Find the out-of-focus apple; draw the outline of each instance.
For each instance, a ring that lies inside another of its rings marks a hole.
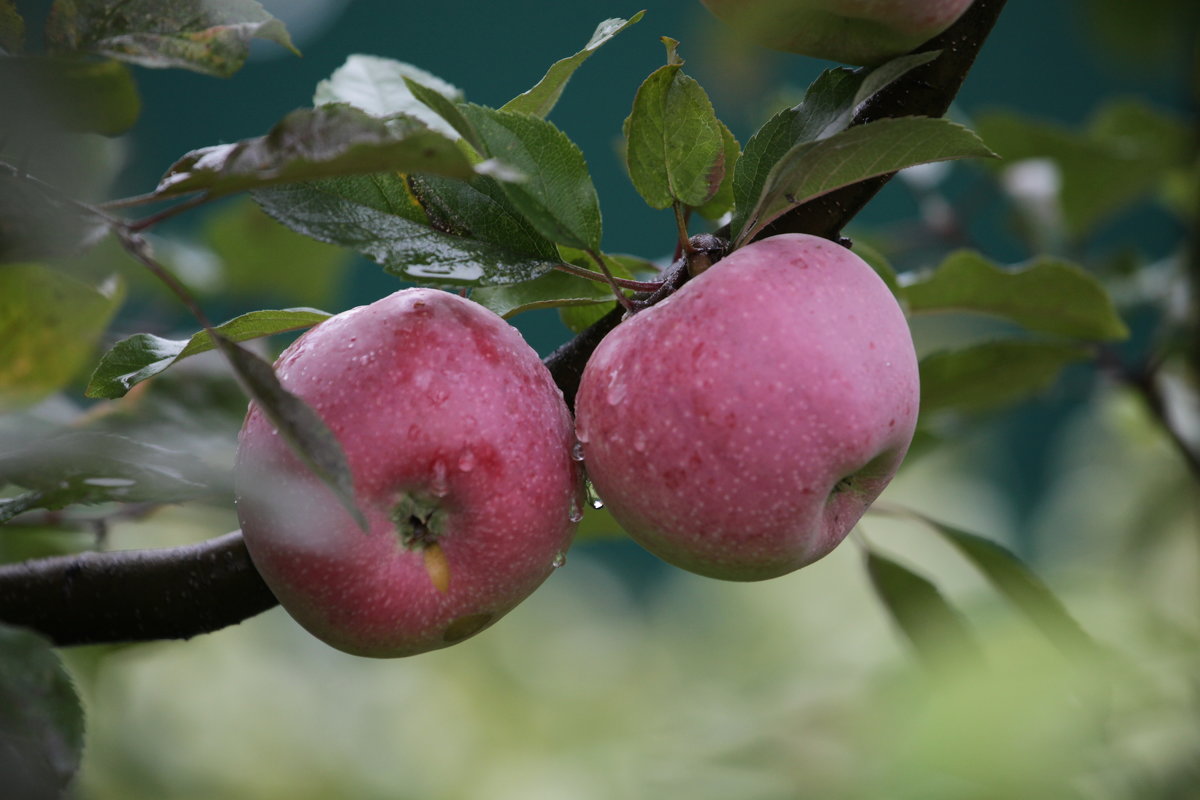
[[[737,30],[749,40],[767,47],[855,65],[874,65],[908,52],[948,28],[970,6],[971,0],[701,0],[714,15]]]
[[[537,356],[512,327],[484,307],[443,291],[411,288],[330,318],[290,345],[275,367],[283,386],[309,403],[339,439],[353,476],[356,500],[370,526],[363,532],[321,481],[299,462],[258,407],[252,405],[240,434],[236,473],[239,519],[252,560],[285,609],[309,631],[335,647],[357,655],[381,657],[410,655],[456,643],[491,625],[539,586],[561,560],[578,521],[579,471],[571,456],[572,420],[561,394]]]
[[[588,475],[614,517],[635,540],[667,561],[700,574],[732,580],[758,580],[782,575],[823,557],[841,541],[894,475],[913,437],[919,403],[918,365],[905,316],[882,280],[854,253],[826,239],[787,233],[746,246],[706,270],[667,299],[623,322],[600,343],[584,370],[576,404],[576,435],[582,444]]]

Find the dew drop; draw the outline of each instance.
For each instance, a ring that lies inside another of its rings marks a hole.
[[[470,450],[466,450],[460,457],[457,463],[458,469],[463,472],[469,472],[473,470],[476,464],[476,458],[474,452]]]
[[[604,508],[604,502],[598,497],[592,498],[591,504],[594,509],[598,510]]]
[[[583,462],[585,458],[584,450],[582,441],[576,441],[573,445],[571,451],[571,459],[577,462]]]
[[[447,474],[447,467],[444,461],[438,459],[432,464],[429,488],[431,493],[438,497],[443,497],[448,493]]]
[[[579,523],[583,518],[583,511],[578,502],[573,498],[569,508],[568,518],[571,523]]]
[[[560,568],[566,564],[567,556],[564,551],[559,551],[555,556],[552,562],[552,567],[556,569]]]

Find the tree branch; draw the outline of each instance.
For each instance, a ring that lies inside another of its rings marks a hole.
[[[234,624],[274,606],[276,602],[253,566],[238,531],[198,545],[157,550],[90,553],[0,566],[0,622],[25,626],[48,636],[58,645],[186,638]],[[905,75],[864,105],[853,122],[858,125],[881,118],[916,115],[941,116],[948,109],[1006,0],[977,0],[959,22],[920,50],[943,49],[939,58]],[[891,177],[886,176],[846,187],[792,210],[768,227],[759,238],[786,232],[803,232],[836,239],[843,228]],[[583,368],[595,347],[619,322],[624,311],[618,308],[554,352],[545,362],[572,405]],[[677,265],[661,290],[642,302],[649,305],[668,295],[687,279],[687,270]]]

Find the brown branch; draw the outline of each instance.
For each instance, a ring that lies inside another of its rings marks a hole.
[[[0,566],[0,622],[26,626],[46,635],[59,645],[186,638],[234,624],[274,606],[275,600],[252,565],[238,531],[198,545],[160,550],[90,553]],[[854,120],[856,125],[887,117],[919,115],[940,116],[947,110],[1004,5],[1004,0],[978,0],[952,28],[920,49],[943,49],[939,58],[905,75],[864,105]],[[836,239],[842,229],[889,179],[887,175],[839,190],[792,210],[768,227],[758,238],[785,232],[804,232]],[[545,362],[569,403],[573,403],[584,364],[604,336],[618,324],[625,310],[618,308],[553,353]],[[687,270],[678,264],[657,293],[640,301],[639,308],[667,296],[687,279]]]
[[[276,601],[251,562],[239,531],[198,544],[151,550],[95,552],[41,559],[0,566],[0,621],[30,628],[60,645],[183,639],[232,625],[274,606]]]

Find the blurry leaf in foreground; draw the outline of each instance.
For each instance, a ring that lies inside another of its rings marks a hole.
[[[47,641],[31,632],[0,624],[0,774],[3,778],[5,797],[26,800],[46,800],[63,797],[66,786],[80,766],[84,742],[84,715],[77,693],[59,658]]]
[[[0,54],[15,55],[23,50],[25,42],[25,28],[23,19],[13,4],[13,0],[0,0]]]
[[[298,458],[333,491],[338,500],[365,532],[367,527],[366,518],[356,504],[352,475],[343,450],[336,437],[315,410],[302,400],[282,387],[271,365],[228,339],[218,335],[215,342],[235,371],[244,389]]]
[[[112,347],[103,357],[93,373],[85,394],[94,398],[115,398],[124,396],[133,386],[158,374],[185,357],[212,350],[216,347],[207,331],[200,331],[186,340],[172,340],[144,333],[125,338]],[[327,319],[330,314],[315,309],[297,308],[293,309],[255,311],[242,315],[215,327],[216,331],[232,341],[237,342],[310,327]]]
[[[40,124],[52,123],[67,131],[117,136],[132,127],[140,114],[141,102],[130,68],[118,61],[74,58],[70,57],[55,58],[29,56],[0,58],[0,100],[7,119],[0,123],[0,133],[11,133],[12,129],[29,134]]]
[[[905,567],[870,550],[866,557],[866,567],[872,584],[880,600],[899,629],[912,646],[915,652],[927,666],[938,668],[981,660],[981,652],[966,622],[930,581]]]
[[[1054,342],[1019,340],[998,340],[931,354],[920,361],[921,415],[944,410],[978,412],[1000,407],[1022,400],[1043,390],[1051,384],[1065,365],[1090,358],[1093,352],[1084,346]]]
[[[204,496],[211,493],[210,486],[218,482],[213,470],[192,454],[135,440],[121,435],[83,431],[70,431],[45,438],[36,438],[0,452],[0,485],[11,484],[23,487],[39,495],[24,501],[27,507],[58,509],[77,503],[125,502],[172,503]]]
[[[1030,330],[1088,340],[1118,340],[1127,337],[1129,333],[1102,284],[1092,276],[1072,263],[1043,257],[1020,269],[1006,271],[977,252],[959,251],[948,256],[930,276],[904,287],[903,294],[911,312],[965,311],[988,314],[1006,318]]]
[[[155,193],[163,198],[202,190],[216,196],[283,183],[327,177],[388,171],[430,172],[466,180],[476,172],[456,143],[412,117],[398,116],[382,120],[352,106],[337,104],[293,111],[276,124],[267,135],[195,150],[181,157],[161,179]]]
[[[61,388],[83,367],[119,304],[123,293],[118,282],[107,283],[97,288],[38,264],[0,264],[0,410],[35,402]]]
[[[271,40],[296,53],[284,23],[268,13],[254,0],[152,0],[55,0],[46,24],[46,39],[49,48],[56,52],[78,51],[96,53],[152,68],[180,68],[227,78],[239,70],[247,58],[250,40],[254,38]]]

